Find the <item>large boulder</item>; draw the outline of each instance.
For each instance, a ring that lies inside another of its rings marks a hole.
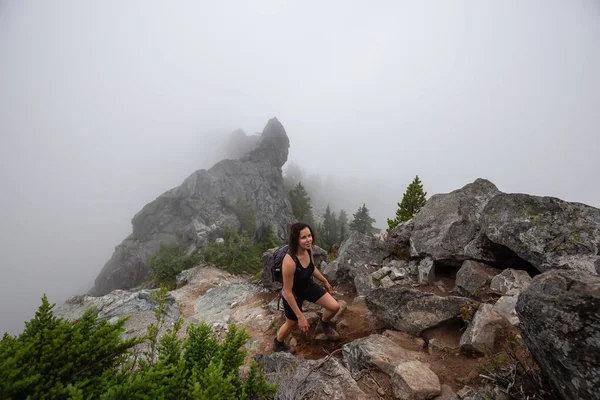
[[[563,399],[598,399],[598,388],[600,388],[600,277],[577,271],[551,270],[535,277],[530,285],[520,294],[516,308],[524,341],[550,383]]]
[[[496,312],[494,306],[489,304],[483,303],[479,308],[474,315],[467,328],[461,337],[460,342],[460,347],[462,351],[469,353],[483,354],[487,349],[492,352],[498,329],[501,328],[504,321],[503,317]]]
[[[148,258],[159,249],[161,241],[177,243],[193,251],[204,245],[210,232],[218,229],[239,228],[241,223],[235,211],[238,200],[248,204],[253,208],[257,227],[270,226],[280,240],[284,240],[293,219],[291,206],[284,188],[281,168],[288,158],[289,140],[284,128],[277,119],[270,119],[256,145],[240,159],[229,159],[220,161],[208,170],[199,170],[191,174],[180,186],[166,192],[144,207],[132,219],[133,233],[119,245],[96,279],[92,295],[103,295],[115,289],[126,289],[134,287],[149,278]]]
[[[574,269],[596,274],[600,274],[600,209],[578,203],[573,203],[550,197],[543,197],[520,194],[499,194],[487,203],[481,220],[482,228],[487,238],[495,244],[507,247],[519,257],[532,265],[541,272],[551,269]]]
[[[467,298],[455,296],[442,297],[429,293],[396,285],[389,288],[378,288],[365,298],[369,310],[378,318],[398,330],[416,335],[420,335],[422,331],[456,319],[460,316],[460,308],[465,304],[473,304],[473,300]]]
[[[278,398],[285,399],[303,399],[307,398],[314,399],[346,400],[366,400],[367,396],[360,388],[347,369],[334,357],[323,360],[302,360],[282,351],[267,355],[260,354],[254,357],[263,367],[267,380],[271,383],[279,383]]]
[[[431,399],[441,394],[441,388],[438,376],[424,364],[417,360],[413,360],[398,364],[392,375],[391,380],[394,394],[396,398],[406,400],[426,400]]]
[[[343,353],[344,361],[350,371],[355,372],[369,368],[376,368],[391,376],[395,368],[399,363],[413,360],[419,358],[419,353],[402,348],[392,340],[380,334],[373,334],[367,337],[355,340],[344,345],[342,349]]]
[[[466,259],[473,258],[481,258],[479,247],[480,239],[479,234],[480,230],[479,219],[484,208],[493,197],[501,193],[494,184],[484,179],[477,179],[476,181],[450,193],[433,195],[414,218],[414,224],[410,238],[411,255],[421,257],[430,256],[434,261],[443,260],[448,262],[459,263]],[[395,235],[390,235],[387,240],[397,240]]]
[[[371,273],[381,265],[385,257],[389,256],[388,248],[384,242],[378,240],[375,236],[360,233],[355,231],[351,231],[349,236],[344,241],[340,247],[338,257],[328,265],[322,272],[332,284],[342,280],[352,281],[358,273],[365,272]]]

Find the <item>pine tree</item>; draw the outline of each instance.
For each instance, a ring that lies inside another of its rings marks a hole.
[[[339,239],[338,222],[336,217],[335,212],[332,212],[330,207],[331,206],[327,205],[325,213],[323,215],[323,223],[320,227],[320,242],[326,251],[330,251],[333,245],[337,244]]]
[[[423,189],[422,183],[417,175],[412,182],[407,188],[402,200],[398,205],[395,219],[387,219],[389,232],[401,222],[409,220],[415,216],[425,204],[427,194]]]
[[[353,216],[354,218],[350,225],[350,228],[361,233],[365,234],[369,234],[373,233],[376,229],[372,226],[376,219],[370,217],[368,209],[364,203]]]
[[[289,194],[289,198],[292,206],[292,210],[295,217],[300,221],[308,223],[312,223],[313,221],[312,209],[311,200],[309,196],[301,182],[299,182]]]
[[[340,212],[338,220],[339,234],[339,239],[340,243],[344,241],[346,239],[348,230],[348,216],[345,210],[341,209]]]

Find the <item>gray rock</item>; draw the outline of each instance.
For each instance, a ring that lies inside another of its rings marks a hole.
[[[552,270],[534,277],[533,281],[519,296],[516,308],[524,341],[550,383],[563,399],[590,399],[597,398],[600,385],[600,277],[579,271]]]
[[[249,294],[256,291],[256,287],[250,284],[240,283],[234,283],[217,287],[197,299],[195,307],[195,319],[211,324],[218,322],[226,322],[230,320],[231,310],[231,304],[235,302],[243,303]]]
[[[86,311],[91,308],[98,310],[98,318],[108,320],[114,323],[121,318],[129,317],[125,324],[124,338],[129,338],[146,334],[147,326],[155,321],[155,314],[158,304],[149,295],[155,290],[144,290],[133,292],[122,290],[116,290],[106,295],[97,297],[87,296],[80,296],[77,302],[73,301],[57,306],[54,310],[55,315],[73,321],[81,318]],[[165,320],[166,327],[176,321],[180,317],[178,305],[174,297],[169,292],[166,297]]]
[[[431,258],[427,257],[419,262],[418,267],[418,283],[424,285],[432,283],[435,279],[435,272],[434,263]]]
[[[513,326],[519,326],[519,319],[515,309],[518,299],[518,295],[514,296],[502,296],[494,305],[494,311],[503,318],[508,323]]]
[[[394,281],[404,279],[408,277],[409,273],[407,269],[408,268],[392,268],[392,270],[389,276]]]
[[[345,364],[351,372],[356,372],[368,368],[376,368],[391,376],[396,366],[401,362],[413,360],[419,357],[419,353],[402,348],[392,340],[382,335],[376,334],[352,341],[343,345],[342,350]]]
[[[462,351],[469,353],[483,354],[486,349],[493,350],[494,342],[498,329],[502,326],[503,318],[494,311],[494,306],[487,304],[481,304],[469,323],[467,328],[461,337],[460,342],[460,347]]]
[[[386,276],[380,280],[380,286],[383,288],[389,288],[395,285],[394,284],[394,283],[389,276]]]
[[[488,239],[498,245],[504,246],[542,272],[552,269],[570,269],[579,270],[594,274],[600,274],[600,209],[578,203],[572,203],[549,197],[541,197],[522,194],[502,194],[493,198],[486,206],[481,221],[482,229]]]
[[[365,297],[367,297],[363,295],[359,295],[353,299],[352,304],[355,305],[364,305],[365,303]]]
[[[480,239],[479,234],[480,229],[478,221],[484,208],[493,197],[501,193],[493,183],[483,179],[477,179],[476,181],[448,194],[437,194],[428,199],[425,205],[414,218],[414,226],[410,235],[411,255],[422,257],[429,256],[435,260],[450,260],[458,262],[471,258],[481,259],[479,248]]]
[[[276,398],[289,399],[302,399],[309,398],[313,399],[350,400],[367,400],[365,393],[360,389],[348,370],[342,366],[335,357],[321,360],[304,360],[297,358],[290,354],[281,352],[265,355],[258,355],[254,357],[264,368],[267,381],[280,384]]]
[[[531,277],[527,272],[523,270],[506,269],[492,279],[490,285],[490,290],[495,293],[504,295],[511,291],[515,290],[519,292],[525,287],[529,285],[531,281]]]
[[[443,297],[396,285],[388,289],[378,288],[366,297],[366,304],[370,311],[379,319],[392,326],[397,330],[419,335],[423,330],[434,327],[442,323],[452,321],[460,316],[460,307],[465,304],[472,304],[473,300],[467,298],[454,296]]]
[[[386,261],[385,259],[383,266],[386,267],[390,268],[391,270],[395,270],[408,269],[408,262],[403,260],[387,259]]]
[[[485,287],[500,271],[485,264],[470,260],[465,260],[456,275],[456,289],[460,294],[469,296],[475,294],[476,291]]]
[[[191,273],[193,273],[193,269],[188,269],[183,271],[176,275],[176,287],[179,288],[183,286],[188,283],[188,279],[189,279]]]
[[[375,283],[374,285],[373,279],[371,275],[367,273],[360,273],[355,276],[354,280],[354,284],[356,289],[357,296],[365,296],[372,292],[375,288]]]
[[[385,276],[389,274],[392,270],[390,267],[385,266],[371,273],[371,277],[374,279],[379,280],[383,278]]]
[[[158,250],[161,242],[175,242],[186,248],[191,244],[204,244],[210,229],[238,228],[241,224],[231,207],[239,199],[247,201],[253,206],[256,217],[256,226],[270,225],[277,236],[282,240],[287,236],[289,224],[294,220],[290,203],[284,188],[281,168],[288,156],[289,140],[283,126],[275,119],[271,119],[266,126],[256,146],[240,159],[229,159],[221,161],[208,170],[199,170],[191,174],[180,186],[166,192],[144,207],[132,219],[133,233],[119,245],[96,279],[92,295],[103,295],[115,289],[132,288],[149,278],[148,258]]]
[[[441,393],[441,388],[438,376],[425,365],[419,361],[414,360],[399,364],[395,369],[391,380],[394,393],[397,399],[414,400],[425,400],[433,398],[437,396]]]
[[[434,398],[434,400],[459,400],[459,398],[457,394],[452,390],[452,388],[447,385],[443,384],[442,386],[441,384],[441,391],[440,395]]]
[[[351,231],[347,239],[341,244],[337,259],[328,264],[325,275],[332,284],[341,281],[352,281],[358,272],[372,272],[382,264],[384,258],[388,256],[388,250],[385,243],[376,239],[373,235],[366,235],[355,231]]]

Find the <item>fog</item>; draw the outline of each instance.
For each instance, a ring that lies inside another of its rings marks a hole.
[[[131,232],[131,217],[147,203],[181,182],[196,169],[209,167],[220,158],[223,136],[239,127],[249,134],[261,131],[269,118],[277,117],[287,130],[291,143],[289,161],[342,189],[314,196],[343,200],[350,217],[364,201],[382,229],[412,178],[418,173],[429,195],[454,190],[480,177],[491,179],[502,191],[554,196],[599,207],[600,133],[600,2],[559,0],[322,2],[310,1],[195,2],[121,1],[34,1],[0,0],[0,221],[0,331],[19,332],[47,293],[51,302],[61,303],[70,295],[86,291],[119,242]]]

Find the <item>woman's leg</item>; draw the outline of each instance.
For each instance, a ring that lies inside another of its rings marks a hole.
[[[286,319],[285,323],[281,326],[277,333],[277,340],[281,342],[283,342],[296,327],[298,322],[287,318]]]
[[[329,293],[325,293],[321,298],[317,300],[316,304],[323,307],[325,309],[323,313],[322,322],[328,322],[336,315],[340,308],[339,304]]]

